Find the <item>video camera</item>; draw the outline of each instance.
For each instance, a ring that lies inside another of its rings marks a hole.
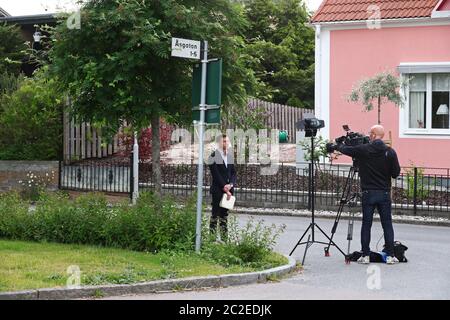
[[[335,143],[328,143],[326,146],[327,153],[332,153],[337,150],[339,146],[343,145],[350,146],[355,146],[364,144],[368,144],[370,141],[369,137],[364,135],[360,133],[354,132],[351,131],[348,125],[344,125],[343,128],[347,133],[345,135],[335,139]]]
[[[297,128],[300,130],[304,130],[305,132],[305,137],[315,137],[317,133],[317,131],[325,127],[325,123],[324,120],[320,120],[314,117],[309,117],[311,118],[306,118],[296,123]]]

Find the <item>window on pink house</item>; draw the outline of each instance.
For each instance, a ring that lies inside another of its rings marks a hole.
[[[437,129],[450,129],[449,119],[450,99],[450,73],[419,73],[409,75],[409,114],[408,125],[410,129]]]
[[[415,74],[410,76],[409,101],[410,106],[409,111],[409,128],[426,128],[426,107],[427,95],[426,74]]]
[[[432,77],[432,129],[449,129],[449,117],[450,95],[450,74],[433,74]]]

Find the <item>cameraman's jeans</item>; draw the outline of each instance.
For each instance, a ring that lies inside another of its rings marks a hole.
[[[376,208],[379,214],[384,233],[385,246],[386,246],[384,251],[389,255],[394,256],[394,232],[392,223],[391,202],[390,192],[382,190],[367,190],[362,192],[362,204],[363,214],[361,234],[361,240],[363,255],[366,256],[370,256],[370,250],[371,230],[374,212]]]

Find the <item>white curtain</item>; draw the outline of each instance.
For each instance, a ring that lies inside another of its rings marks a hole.
[[[432,79],[432,83],[433,91],[443,92],[447,92],[450,91],[450,74],[433,74]]]
[[[410,128],[425,128],[425,92],[410,92],[410,99],[409,120]]]

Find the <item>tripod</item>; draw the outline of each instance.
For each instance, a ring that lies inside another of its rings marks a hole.
[[[314,243],[324,244],[328,245],[328,249],[332,245],[334,246],[346,257],[345,253],[334,243],[333,239],[328,236],[319,226],[315,221],[315,185],[314,162],[314,139],[315,133],[311,133],[311,161],[309,165],[309,196],[311,208],[312,218],[311,222],[308,227],[300,238],[295,246],[290,253],[290,257],[299,245],[306,245],[303,257],[302,263],[303,265],[306,257],[307,251]],[[315,227],[330,241],[327,243],[315,240]],[[309,230],[311,231],[306,242],[302,242]]]
[[[357,202],[361,197],[359,192],[352,193],[352,188],[354,179],[358,171],[358,167],[354,163],[350,169],[348,176],[346,180],[340,201],[338,210],[331,233],[330,243],[324,248],[325,252],[325,256],[330,256],[329,251],[330,247],[333,243],[332,239],[333,239],[337,229],[338,224],[342,215],[343,209],[346,204],[352,207],[356,206]],[[350,252],[350,248],[351,242],[353,238],[353,233],[354,219],[355,215],[353,211],[349,217],[348,231],[347,235],[348,245],[348,249],[346,257],[346,263],[349,264],[350,262],[349,258]]]

